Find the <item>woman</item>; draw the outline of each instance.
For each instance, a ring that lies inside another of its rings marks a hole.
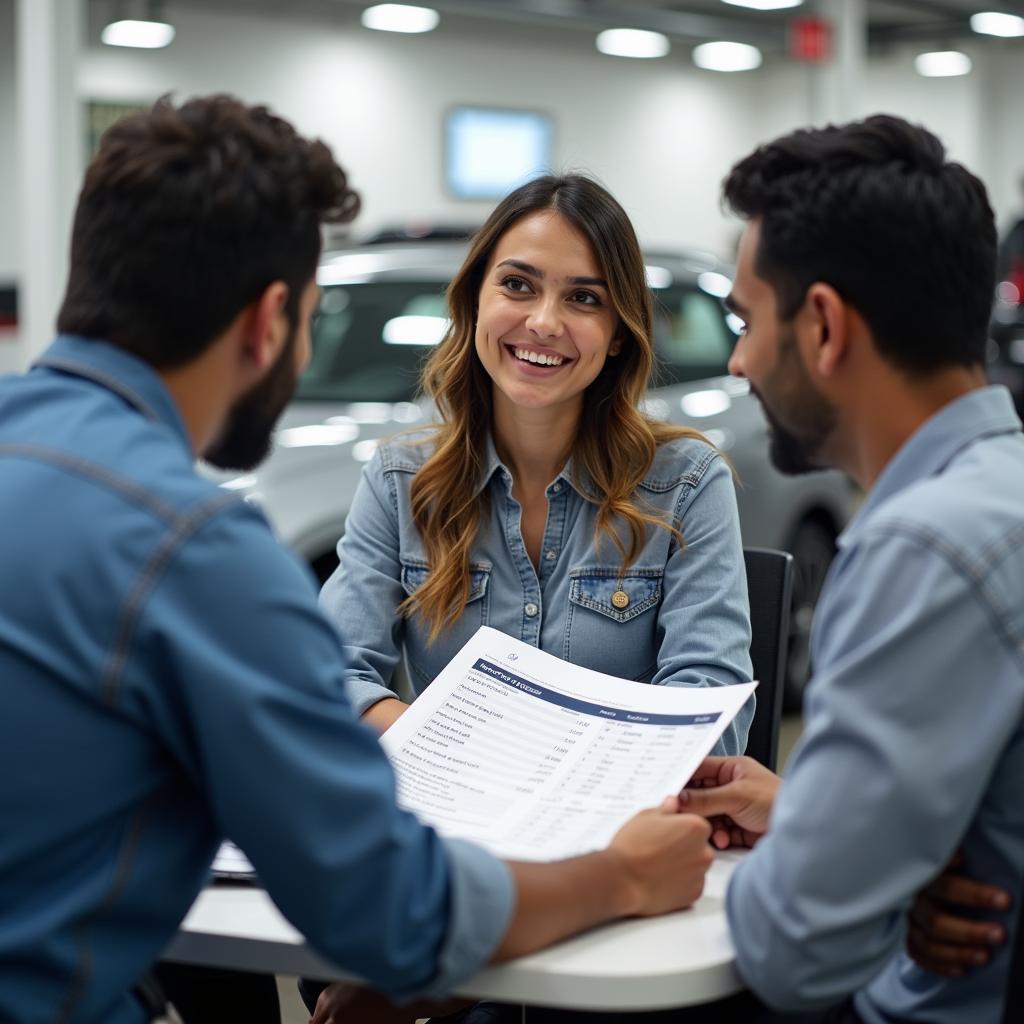
[[[339,546],[340,566],[324,587],[321,604],[339,625],[349,660],[349,697],[368,722],[383,732],[407,707],[386,687],[403,649],[413,689],[419,694],[481,624],[487,624],[569,661],[626,678],[663,685],[723,685],[750,679],[748,608],[732,475],[723,457],[696,431],[651,421],[638,409],[653,370],[651,297],[636,236],[622,207],[597,183],[576,175],[535,179],[504,198],[483,227],[448,291],[451,326],[425,367],[422,385],[436,403],[440,423],[432,430],[386,443],[367,466]],[[749,706],[738,716],[719,744],[720,751],[742,752],[753,709]]]
[[[363,473],[339,547],[340,566],[323,588],[321,604],[339,626],[348,659],[348,695],[365,720],[382,733],[408,708],[387,685],[403,651],[412,687],[419,694],[484,623],[579,665],[649,684],[704,686],[726,685],[751,679],[750,630],[741,543],[731,469],[699,432],[651,421],[639,409],[654,367],[651,296],[637,239],[624,210],[602,187],[582,176],[537,178],[504,198],[481,229],[448,292],[451,327],[425,366],[422,386],[437,406],[438,424],[426,432],[401,437],[381,447]],[[314,1021],[370,1019],[341,985],[321,995]],[[753,711],[752,700],[723,734],[717,752],[741,753]],[[459,1020],[500,1020],[504,1009],[480,1005]],[[304,996],[312,1005],[317,988],[305,987]],[[394,1019],[413,1019],[411,1008]]]

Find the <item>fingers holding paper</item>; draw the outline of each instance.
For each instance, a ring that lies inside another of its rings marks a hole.
[[[638,916],[650,916],[684,908],[693,904],[702,894],[705,876],[713,860],[713,854],[707,842],[711,831],[709,823],[694,814],[679,814],[677,798],[667,798],[660,807],[642,811],[629,820],[614,836],[608,851],[621,860],[624,875],[633,890],[631,913]]]
[[[711,824],[711,842],[718,850],[732,846],[751,847],[767,832],[773,804],[781,779],[751,758],[745,757],[708,757],[701,765],[679,796],[679,809],[707,818]]]

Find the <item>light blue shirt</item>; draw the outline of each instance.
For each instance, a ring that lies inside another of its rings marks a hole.
[[[479,848],[444,842],[395,805],[392,772],[371,730],[358,723],[343,694],[344,661],[335,631],[318,610],[312,576],[274,540],[261,512],[196,475],[184,423],[158,375],[139,360],[103,342],[63,336],[25,377],[0,380],[0,917],[0,1021],[135,1024],[143,1014],[127,991],[163,950],[205,880],[216,845],[226,835],[245,849],[277,905],[321,954],[381,988],[402,996],[445,992],[488,960],[510,918],[514,889],[506,866]]]
[[[1024,436],[1006,390],[986,387],[952,402],[921,427],[890,461],[844,536],[817,610],[813,635],[814,677],[808,688],[803,736],[789,762],[767,835],[737,869],[727,894],[728,912],[741,975],[760,996],[780,1008],[822,1007],[857,990],[856,1009],[868,1024],[906,1020],[931,1024],[977,1024],[999,1020],[1017,912],[980,915],[1001,920],[1011,938],[986,967],[973,968],[964,979],[945,979],[917,968],[904,953],[905,916],[916,892],[936,875],[958,849],[963,851],[965,874],[1009,889],[1019,906],[1024,860]]]
[[[729,466],[708,443],[685,438],[661,446],[636,495],[638,502],[675,525],[685,538],[682,548],[665,528],[649,527],[639,555],[622,574],[621,557],[609,538],[596,539],[597,505],[585,498],[586,481],[575,480],[571,463],[547,486],[548,512],[537,569],[527,554],[520,527],[521,506],[512,495],[512,476],[488,440],[486,465],[479,480],[470,483],[487,508],[470,556],[471,595],[463,615],[431,645],[419,617],[401,619],[393,612],[428,577],[425,546],[411,515],[411,482],[432,449],[414,437],[399,438],[380,448],[364,470],[338,550],[341,564],[322,590],[321,603],[340,630],[350,671],[347,691],[358,712],[395,693],[386,687],[403,650],[413,691],[420,693],[482,624],[490,626],[570,662],[627,679],[659,685],[718,686],[751,679],[749,614],[735,491]],[[753,711],[752,699],[725,731],[718,752],[742,752]]]

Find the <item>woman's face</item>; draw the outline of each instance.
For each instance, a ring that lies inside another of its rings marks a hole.
[[[493,382],[495,402],[507,402],[516,407],[564,411],[568,406],[582,406],[583,392],[599,373],[608,357],[619,353],[618,317],[612,305],[608,287],[588,240],[557,212],[545,210],[518,219],[501,237],[490,258],[480,290],[475,338],[476,352]]]

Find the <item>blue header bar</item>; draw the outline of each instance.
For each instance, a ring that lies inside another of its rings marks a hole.
[[[504,685],[520,690],[549,703],[601,719],[639,725],[701,725],[712,724],[720,718],[721,712],[697,715],[674,715],[641,713],[605,706],[564,695],[522,678],[482,658],[475,662],[473,669]]]

